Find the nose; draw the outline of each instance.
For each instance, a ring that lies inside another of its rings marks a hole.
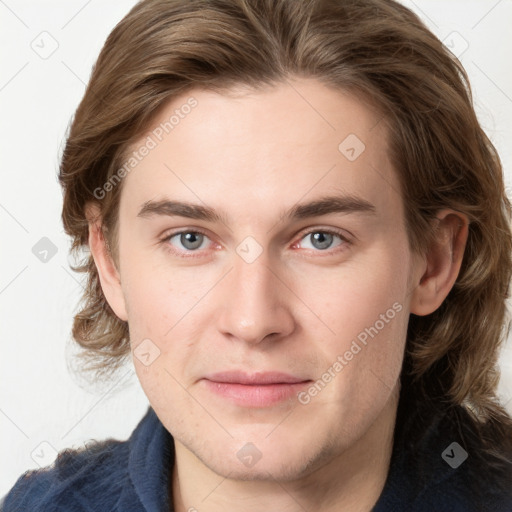
[[[277,274],[276,270],[270,267],[268,259],[264,254],[250,264],[235,254],[233,268],[226,277],[221,295],[217,297],[221,305],[218,320],[218,329],[225,336],[251,344],[256,344],[266,341],[276,341],[291,334],[295,327],[295,321],[290,308],[293,295]]]

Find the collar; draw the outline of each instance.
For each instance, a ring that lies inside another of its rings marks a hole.
[[[160,421],[153,409],[149,407],[146,414],[133,432],[129,440],[129,449],[128,470],[130,485],[124,486],[117,504],[117,509],[126,512],[159,512],[166,511],[173,512],[173,508],[168,499],[168,492],[171,470],[174,464],[174,445],[172,437]]]

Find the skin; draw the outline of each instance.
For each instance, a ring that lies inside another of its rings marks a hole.
[[[161,353],[149,366],[133,356],[137,376],[156,414],[175,439],[176,458],[170,487],[176,511],[265,510],[369,511],[384,488],[389,466],[409,313],[425,316],[438,308],[450,290],[459,271],[467,235],[467,218],[446,208],[438,213],[439,237],[424,254],[414,254],[409,248],[398,178],[387,156],[387,127],[376,110],[353,97],[311,79],[298,79],[256,92],[241,88],[222,94],[196,89],[171,101],[153,122],[155,127],[193,96],[199,104],[124,178],[119,217],[119,262],[117,269],[105,247],[98,207],[91,203],[87,210],[90,226],[89,242],[106,298],[118,317],[128,321],[133,351],[147,338]],[[202,377],[213,372],[240,369],[246,372],[281,371],[315,382],[348,350],[359,334],[377,322],[395,303],[402,307],[306,405],[295,396],[267,407],[244,407],[212,392]],[[374,205],[374,212],[343,212],[290,220],[282,214],[297,204],[336,194],[360,197]],[[225,215],[225,221],[209,221],[162,215],[137,216],[144,202],[165,198],[209,206]],[[351,133],[365,143],[365,150],[350,162],[337,147]],[[263,252],[250,264],[237,253],[237,246],[250,235]],[[200,248],[190,250],[179,235],[163,240],[176,232],[197,230],[206,233]],[[262,457],[249,468],[236,454],[251,442]],[[317,246],[311,233],[338,231],[327,248]],[[139,147],[151,132],[147,131],[133,147]]]

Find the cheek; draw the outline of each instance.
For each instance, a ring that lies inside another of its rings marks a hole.
[[[193,274],[153,262],[149,265],[146,261],[151,261],[150,255],[144,263],[136,258],[127,258],[124,268],[122,285],[128,313],[130,330],[136,332],[138,337],[154,337],[163,341],[170,337],[171,332],[188,314],[200,300],[207,287],[208,280],[196,279]]]
[[[317,275],[315,280],[302,280],[302,295],[308,298],[311,310],[316,312],[322,322],[316,322],[317,336],[310,332],[311,339],[317,339],[316,348],[323,366],[318,368],[319,375],[329,370],[334,376],[335,385],[331,387],[332,393],[354,396],[367,403],[384,398],[388,391],[394,387],[401,371],[408,321],[408,298],[409,294],[407,282],[409,263],[407,253],[401,245],[397,244],[341,267],[335,271],[331,270],[323,276]]]
[[[409,264],[408,255],[397,246],[393,247],[388,246],[377,248],[363,257],[355,258],[338,267],[310,269],[305,269],[297,274],[303,276],[297,283],[297,294],[317,317],[316,328],[322,328],[326,338],[331,340],[340,348],[363,332],[376,324],[379,331],[384,331],[382,322],[385,322],[385,330],[388,331],[403,319],[409,294],[407,282]]]
[[[201,318],[204,313],[202,298],[208,290],[209,279],[197,279],[190,273],[154,265],[143,265],[134,260],[127,260],[123,277],[123,291],[127,305],[130,340],[132,355],[136,370],[142,385],[149,397],[154,396],[156,400],[164,388],[174,390],[173,395],[179,388],[178,382],[183,382],[184,371],[190,359],[196,357],[198,333],[201,323]]]

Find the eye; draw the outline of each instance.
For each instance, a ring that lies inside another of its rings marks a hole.
[[[346,238],[339,233],[325,230],[316,230],[308,233],[301,238],[300,244],[303,248],[324,251],[337,247],[348,241]],[[304,241],[309,241],[309,247],[304,245]]]
[[[176,255],[185,257],[200,256],[205,256],[201,249],[208,249],[208,245],[212,242],[206,234],[195,230],[190,230],[172,233],[164,237],[161,241],[170,252]],[[303,235],[298,242],[294,244],[294,248],[298,247],[319,252],[326,252],[330,253],[332,249],[344,250],[345,246],[350,244],[349,240],[337,231],[316,229]]]
[[[183,231],[181,232],[175,233],[168,236],[163,240],[169,243],[174,247],[181,251],[195,251],[207,247],[208,237],[204,234],[199,232],[193,231]],[[202,246],[206,243],[205,247]]]

